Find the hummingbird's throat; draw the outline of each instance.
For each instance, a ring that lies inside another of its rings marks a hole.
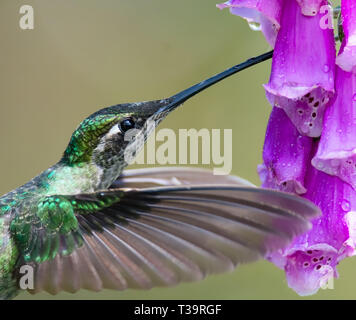
[[[154,132],[156,127],[164,117],[160,117],[156,115],[156,116],[148,118],[141,129],[132,129],[127,131],[122,137],[122,141],[113,144],[111,139],[105,141],[105,136],[93,153],[92,161],[97,167],[100,174],[100,182],[101,180],[100,188],[108,188],[121,174],[125,167],[126,167],[132,163],[143,148],[149,136]]]

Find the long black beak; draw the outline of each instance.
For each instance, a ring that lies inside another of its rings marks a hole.
[[[167,105],[159,109],[156,113],[163,113],[167,114],[183,103],[190,98],[194,96],[200,92],[228,77],[243,70],[262,62],[272,58],[273,54],[273,51],[270,51],[259,56],[251,58],[242,63],[232,67],[218,74],[187,89],[175,95],[170,98],[171,102]]]

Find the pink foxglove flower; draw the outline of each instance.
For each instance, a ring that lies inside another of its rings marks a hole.
[[[353,0],[342,0],[341,4],[342,16],[342,25],[345,38],[345,44],[341,50],[339,55],[336,60],[336,63],[343,69],[350,72],[356,65],[356,2]]]
[[[281,108],[274,107],[271,113],[266,133],[266,137],[263,152],[263,164],[258,167],[258,171],[262,182],[262,187],[277,189],[287,192],[302,194],[306,192],[304,185],[304,181],[307,165],[310,159],[310,155],[312,144],[312,138],[301,135]]]
[[[300,7],[295,0],[285,1],[282,12],[281,27],[277,37],[273,59],[272,70],[269,83],[265,87],[267,97],[271,104],[283,108],[300,133],[312,137],[317,137],[321,134],[324,109],[334,93],[334,82],[335,48],[333,30],[319,27],[322,16],[320,13],[312,17],[303,15]]]
[[[341,260],[356,253],[356,58],[356,0],[342,0],[341,6],[344,37],[339,54],[335,57],[334,33],[330,25],[323,25],[328,1],[324,0],[231,0],[218,6],[222,8],[229,7],[232,13],[242,16],[250,22],[260,23],[263,31],[269,41],[275,48],[273,57],[272,70],[269,83],[265,85],[266,95],[273,108],[268,124],[263,151],[263,164],[257,167],[263,187],[277,189],[298,194],[314,202],[322,211],[322,216],[313,221],[313,228],[307,233],[296,238],[290,246],[266,258],[285,271],[289,286],[301,295],[312,295],[338,275],[336,267]],[[268,30],[267,25],[275,27]]]
[[[318,169],[331,175],[335,175],[352,186],[356,189],[356,74],[344,71],[338,67],[336,73],[336,97],[334,103],[327,108],[325,115],[323,131],[318,150],[311,163]]]
[[[293,244],[287,248],[276,253],[267,258],[281,268],[285,270],[288,284],[293,289],[300,295],[310,295],[315,293],[322,287],[327,286],[329,281],[333,281],[333,278],[338,276],[336,268],[337,264],[344,258],[353,254],[355,236],[356,192],[350,185],[342,181],[337,177],[326,174],[318,170],[311,166],[309,166],[305,181],[307,192],[304,197],[312,201],[321,208],[323,216],[313,221],[313,226],[312,230],[302,236],[296,238]]]
[[[353,110],[353,97],[356,84],[353,74],[344,71],[337,67],[336,74],[336,97],[331,97],[334,90],[334,46],[330,36],[322,33],[326,31],[315,24],[316,31],[313,35],[314,42],[324,49],[317,55],[321,64],[315,69],[311,66],[298,75],[300,82],[314,82],[319,85],[319,91],[322,95],[321,102],[315,90],[308,92],[295,104],[302,116],[307,109],[300,108],[307,98],[312,112],[322,112],[321,106],[327,110],[325,117],[321,116],[316,125],[323,134],[319,142],[312,142],[314,149],[311,153],[310,143],[303,142],[309,151],[309,156],[301,152],[305,160],[303,168],[308,168],[304,178],[301,182],[307,191],[302,196],[314,202],[322,211],[322,216],[313,222],[313,229],[306,234],[297,238],[291,246],[274,254],[267,258],[285,271],[289,286],[301,295],[308,295],[316,293],[319,289],[338,276],[336,266],[343,259],[354,254],[355,242],[355,234],[356,190],[356,178],[353,182],[353,175],[356,171],[356,167],[353,162],[352,150],[356,150],[356,143],[352,144],[352,136],[356,136],[356,114]],[[315,57],[315,53],[292,39],[289,47],[285,44],[280,48],[282,57],[273,59],[276,70],[272,70],[271,80],[276,79],[298,64],[306,67]],[[272,150],[281,145],[280,141],[271,139],[274,135],[267,131],[264,152],[268,149]],[[274,166],[276,168],[285,162],[285,155],[289,148],[287,143],[280,152],[283,156],[275,153]],[[317,137],[312,131],[304,132],[303,127],[289,114],[290,118],[301,133]],[[281,42],[290,40],[282,37],[283,25],[283,18],[280,31],[277,38],[276,53],[281,36]],[[290,26],[291,32],[297,34],[298,22]],[[275,136],[281,129],[281,125],[274,127]],[[296,161],[293,170],[298,170],[302,166]],[[286,104],[282,103],[282,107],[287,113]],[[280,185],[271,186],[283,190]],[[297,49],[291,49],[293,42]],[[309,49],[314,46],[311,40]],[[326,99],[325,103],[321,105],[322,99]],[[318,16],[309,19],[309,23]],[[322,68],[323,63],[329,67]],[[323,47],[322,43],[330,43]],[[324,59],[331,61],[326,64]],[[311,164],[312,154],[315,155]],[[328,77],[333,78],[328,83]],[[311,113],[312,118],[318,118]],[[290,8],[294,0],[289,3]],[[267,85],[267,96],[269,94]]]
[[[255,25],[259,26],[269,44],[274,47],[275,42],[278,31],[280,27],[280,18],[282,6],[284,0],[231,0],[224,3],[216,5],[219,9],[229,8],[231,13],[242,17],[248,21],[250,25]]]
[[[282,107],[300,133],[312,137],[319,137],[321,133],[324,110],[334,93],[335,46],[333,30],[321,22],[325,20],[325,13],[320,12],[321,7],[328,4],[327,0],[231,0],[217,6],[221,9],[229,7],[231,12],[246,19],[251,23],[258,23],[270,44],[275,47],[270,81],[265,87],[267,97],[272,106]]]

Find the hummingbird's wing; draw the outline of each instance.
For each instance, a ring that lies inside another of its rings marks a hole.
[[[247,186],[241,186],[244,182],[238,179],[233,185],[229,177],[221,178],[214,176],[216,180],[229,180],[231,184],[219,185],[181,185],[132,189],[114,188],[96,193],[67,196],[81,208],[91,208],[87,211],[77,210],[78,229],[75,233],[81,235],[81,242],[76,242],[70,254],[64,255],[59,252],[54,259],[39,263],[34,263],[35,269],[34,280],[35,288],[33,292],[44,290],[53,293],[64,291],[75,292],[82,288],[92,290],[137,288],[146,289],[156,286],[171,286],[183,281],[196,281],[211,273],[217,273],[231,270],[239,263],[254,261],[268,253],[286,246],[294,236],[307,231],[310,227],[309,219],[318,215],[319,211],[311,202],[290,194]],[[147,181],[148,177],[157,178],[158,171],[154,170],[149,173],[137,170],[125,174],[123,186],[134,185],[133,176],[140,185],[139,176]],[[194,181],[202,172],[173,169],[179,181]],[[105,207],[100,207],[101,203],[111,203]],[[106,200],[115,198],[120,199],[114,202]],[[169,180],[168,176],[160,180],[165,185],[164,179]],[[204,181],[209,181],[214,178],[210,176]]]
[[[233,185],[248,186],[255,187],[252,183],[240,177],[229,175],[214,175],[213,171],[199,168],[179,167],[157,167],[153,168],[133,169],[125,170],[121,176],[114,182],[110,188],[143,188],[159,186],[190,185],[232,184]]]

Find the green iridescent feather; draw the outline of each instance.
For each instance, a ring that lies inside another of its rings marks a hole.
[[[53,258],[58,254],[67,255],[73,252],[77,248],[82,246],[83,242],[81,234],[78,228],[78,224],[77,215],[89,214],[110,206],[114,203],[119,202],[122,193],[116,193],[113,195],[87,194],[89,195],[82,194],[81,197],[88,197],[88,200],[78,199],[78,196],[69,196],[57,195],[47,197],[38,203],[36,213],[28,224],[21,215],[12,220],[10,228],[12,234],[18,245],[24,253],[24,258],[25,262],[29,262],[33,261],[39,263]],[[60,241],[62,245],[60,249]]]

